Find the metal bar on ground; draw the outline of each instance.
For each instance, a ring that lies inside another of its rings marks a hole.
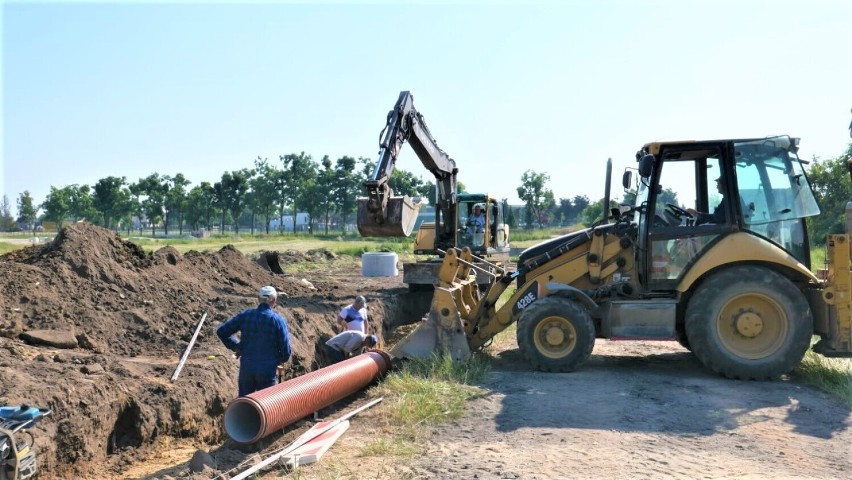
[[[282,457],[302,446],[317,437],[330,430],[342,422],[382,401],[384,397],[380,397],[331,422],[325,427],[314,432],[307,432],[298,438],[292,443],[280,451],[272,455],[254,466],[231,478],[231,480],[242,480],[265,467],[273,463]]]
[[[175,371],[172,376],[170,381],[173,382],[176,380],[185,363],[192,348],[196,340],[202,326],[206,318],[207,313],[205,312],[198,324],[196,329],[181,359]]]

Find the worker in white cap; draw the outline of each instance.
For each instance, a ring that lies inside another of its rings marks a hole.
[[[341,326],[341,331],[352,330],[359,331],[366,335],[370,334],[369,325],[367,319],[367,315],[366,301],[365,297],[359,295],[355,297],[353,302],[342,309],[338,316],[338,321]]]
[[[265,286],[259,290],[259,307],[242,311],[217,329],[217,334],[225,346],[235,352],[240,361],[240,368],[238,380],[239,396],[243,396],[278,384],[277,366],[288,361],[292,353],[286,319],[274,310],[277,302],[277,291],[271,286]],[[234,335],[240,331],[239,339]]]

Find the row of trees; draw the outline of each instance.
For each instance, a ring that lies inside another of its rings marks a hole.
[[[217,183],[202,182],[190,188],[191,181],[180,172],[172,176],[156,173],[129,183],[125,177],[106,176],[92,186],[76,184],[52,188],[43,203],[37,205],[27,190],[17,198],[18,219],[11,215],[11,204],[5,195],[0,203],[0,231],[16,230],[19,224],[34,228],[39,220],[54,221],[60,229],[64,221],[85,219],[108,228],[129,230],[135,218],[140,229],[147,225],[154,235],[161,226],[167,236],[171,227],[182,234],[186,227],[196,230],[203,228],[212,229],[215,223],[224,232],[227,226],[249,225],[253,234],[258,225],[269,234],[271,219],[291,215],[295,226],[298,211],[309,215],[308,228],[313,231],[313,225],[322,225],[326,234],[331,224],[342,229],[357,209],[356,196],[363,196],[363,183],[370,175],[375,165],[370,159],[345,156],[333,161],[326,155],[319,162],[303,152],[280,156],[277,162],[258,157],[251,168],[225,172]],[[548,185],[550,174],[527,170],[521,177],[517,193],[524,203],[523,208],[511,208],[504,198],[505,221],[514,228],[523,221],[525,228],[570,225],[576,223],[591,224],[602,217],[603,199],[593,202],[584,195],[557,199]],[[815,159],[809,167],[808,174],[823,211],[822,215],[808,219],[811,238],[818,242],[828,234],[845,230],[845,205],[852,197],[852,187],[847,177],[846,158],[852,158],[852,143],[843,156],[823,161]],[[435,185],[408,171],[396,168],[390,182],[395,193],[434,199]],[[631,203],[634,192],[628,192],[622,202]],[[278,223],[278,232],[284,232],[284,221]],[[671,202],[677,203],[674,193],[670,192]],[[463,192],[466,188],[459,182],[459,190]]]
[[[253,233],[259,225],[269,234],[271,219],[292,215],[294,226],[298,212],[305,212],[310,216],[309,228],[316,224],[323,224],[327,234],[329,225],[336,224],[342,227],[357,208],[356,197],[364,194],[362,184],[373,170],[374,162],[368,159],[345,156],[333,161],[326,155],[318,162],[304,152],[280,156],[277,162],[258,157],[253,167],[223,173],[221,179],[214,183],[202,182],[190,188],[191,182],[184,174],[166,175],[154,173],[135,182],[128,182],[126,177],[109,176],[101,179],[93,186],[76,184],[59,187],[53,186],[43,203],[36,205],[27,190],[19,196],[17,223],[12,217],[7,196],[0,207],[0,230],[13,230],[20,224],[34,227],[38,219],[55,222],[60,229],[65,221],[85,219],[108,228],[130,230],[134,218],[140,229],[147,223],[155,236],[158,226],[168,235],[170,228],[182,234],[186,227],[196,230],[203,228],[211,229],[215,223],[224,232],[227,226],[249,225]],[[430,198],[435,190],[434,182],[424,182],[420,177],[401,169],[395,169],[390,182],[391,188],[400,194]],[[279,230],[284,232],[284,222],[280,221]],[[36,216],[40,208],[42,217]]]

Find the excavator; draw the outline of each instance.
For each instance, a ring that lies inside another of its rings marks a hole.
[[[477,277],[479,285],[486,285],[494,279],[492,265],[499,265],[509,261],[509,226],[503,222],[502,204],[494,195],[457,193],[457,179],[458,169],[454,160],[441,149],[430,132],[421,113],[415,109],[410,91],[402,91],[393,109],[388,113],[386,124],[380,134],[379,158],[371,175],[364,183],[368,196],[357,198],[357,225],[361,235],[367,237],[408,237],[414,229],[422,203],[420,198],[394,194],[389,182],[402,147],[408,142],[422,163],[436,178],[436,201],[434,222],[422,222],[414,241],[414,254],[433,256],[427,260],[403,263],[403,280],[411,290],[432,289],[441,263],[440,258],[446,250],[467,247],[484,261],[479,263],[480,273]],[[471,229],[467,224],[477,206],[485,213],[484,228]]]
[[[827,357],[852,357],[852,277],[850,273],[850,233],[827,237],[827,268],[820,277],[812,273],[806,218],[821,214],[798,153],[799,139],[784,135],[761,138],[646,143],[636,154],[637,166],[626,169],[621,182],[626,192],[635,187],[635,203],[610,208],[611,160],[607,162],[603,218],[590,227],[532,246],[520,254],[515,271],[499,271],[484,294],[472,284],[477,257],[467,248],[447,250],[438,276],[430,310],[418,327],[394,346],[390,353],[397,358],[421,358],[440,353],[461,361],[489,343],[497,333],[517,322],[517,342],[523,357],[538,371],[567,372],[580,368],[590,357],[597,337],[615,340],[677,340],[711,370],[728,378],[771,379],[790,371],[802,360],[815,334],[819,339],[812,350]]]

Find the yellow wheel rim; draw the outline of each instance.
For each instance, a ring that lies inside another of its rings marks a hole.
[[[563,317],[555,316],[549,316],[541,320],[536,326],[534,332],[534,343],[537,351],[545,357],[556,359],[564,357],[570,353],[576,346],[577,342],[577,333],[572,323]]]
[[[752,360],[768,357],[778,351],[782,346],[790,328],[789,319],[785,311],[779,303],[771,297],[758,293],[751,292],[736,296],[726,303],[721,310],[716,322],[717,333],[721,342],[727,350],[739,357]]]

